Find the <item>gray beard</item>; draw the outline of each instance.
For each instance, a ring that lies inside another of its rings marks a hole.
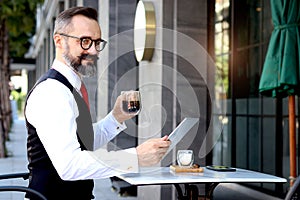
[[[96,60],[92,63],[93,62],[89,62],[85,65],[82,64],[82,58],[80,57],[73,57],[67,53],[66,53],[64,53],[63,56],[67,65],[71,67],[74,71],[78,72],[81,76],[86,77],[91,77],[95,75],[97,71],[96,66],[95,64]],[[66,51],[67,52],[69,52],[69,47],[68,45],[65,47]]]
[[[95,75],[97,70],[96,71],[96,66],[94,64],[90,63],[86,64],[88,65],[79,65],[77,68],[77,72],[83,76],[84,77],[91,77]]]

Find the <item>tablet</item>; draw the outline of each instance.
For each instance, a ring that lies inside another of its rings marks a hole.
[[[190,130],[199,120],[198,118],[185,118],[172,132],[168,137],[168,138],[171,142],[171,144],[166,154],[170,152],[179,142]]]

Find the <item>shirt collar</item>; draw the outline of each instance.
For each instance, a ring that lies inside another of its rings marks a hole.
[[[56,59],[55,59],[51,67],[59,72],[64,76],[65,76],[72,86],[78,91],[80,91],[81,83],[81,79],[79,75],[75,72],[68,66],[60,61]]]

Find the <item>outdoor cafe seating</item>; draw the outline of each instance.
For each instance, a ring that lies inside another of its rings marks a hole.
[[[46,200],[46,198],[40,193],[39,192],[32,189],[24,186],[12,185],[1,185],[0,188],[0,192],[27,192],[35,195],[38,197],[42,200]],[[25,173],[18,173],[6,174],[0,175],[0,181],[6,179],[22,178],[25,180],[27,180],[29,177],[29,173],[27,172],[23,172]]]

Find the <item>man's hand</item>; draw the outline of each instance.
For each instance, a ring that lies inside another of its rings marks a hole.
[[[124,95],[119,95],[116,100],[114,107],[112,111],[112,113],[115,118],[119,123],[123,123],[125,121],[134,117],[135,117],[135,115],[131,115],[127,113],[122,110],[122,102],[125,98]]]
[[[138,158],[139,166],[143,166],[142,167],[154,165],[158,163],[160,161],[167,151],[171,143],[168,139],[168,136],[163,136],[165,137],[161,138],[150,139],[146,141],[140,145],[136,147],[137,154]]]

